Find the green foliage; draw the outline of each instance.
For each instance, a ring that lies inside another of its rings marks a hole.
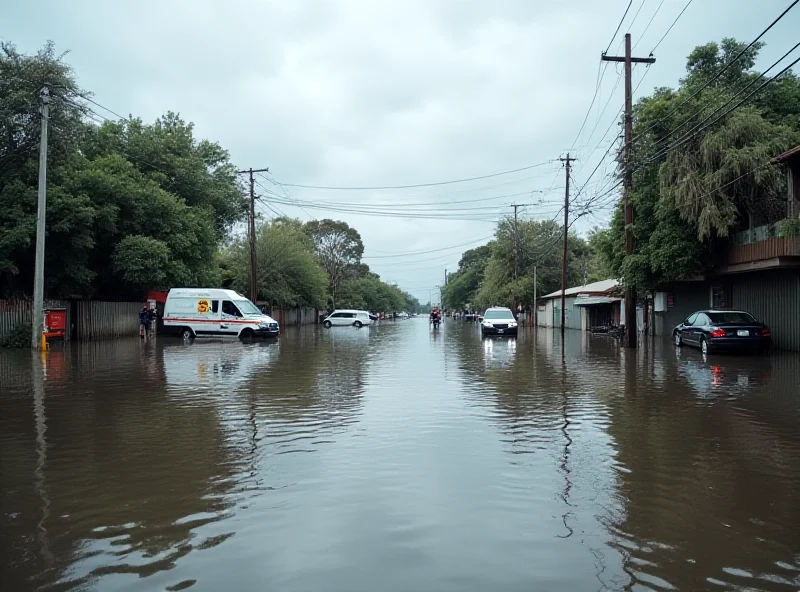
[[[85,117],[84,98],[89,95],[78,87],[72,71],[50,44],[32,56],[21,55],[11,45],[2,45],[0,53],[0,255],[0,295],[24,295],[30,292],[33,280],[40,123],[38,92],[46,81],[52,90],[48,148],[47,222],[45,266],[45,289],[48,296],[134,297],[131,293],[154,287],[208,285],[219,280],[216,252],[229,227],[245,214],[245,200],[226,152],[216,144],[193,138],[193,127],[171,112],[150,125],[136,119],[107,122],[99,127]],[[155,263],[148,268],[141,259],[148,256]]]
[[[520,221],[504,220],[498,223],[495,239],[487,245],[464,253],[457,271],[448,277],[448,283],[443,292],[444,304],[449,308],[464,309],[480,309],[492,306],[504,306],[515,307],[518,303],[529,304],[534,300],[534,266],[536,270],[536,295],[541,296],[560,288],[563,228],[553,221]],[[568,238],[568,282],[570,286],[578,285],[608,278],[599,276],[605,269],[592,263],[597,259],[597,254],[585,241],[571,232]],[[515,279],[515,270],[517,257],[519,261],[518,273]]]
[[[358,274],[357,267],[360,263],[364,248],[362,240],[359,233],[345,222],[326,219],[306,222],[303,229],[312,239],[318,260],[329,276],[329,280],[333,305],[338,306],[336,299],[336,293],[342,281],[349,276]]]
[[[762,44],[755,44],[720,77],[703,89],[710,78],[743,49],[746,45],[727,37],[720,43],[710,43],[696,48],[688,57],[686,75],[677,89],[658,89],[650,96],[640,100],[634,110],[634,148],[637,161],[631,198],[636,210],[633,232],[636,248],[635,255],[626,258],[622,207],[616,210],[610,226],[596,241],[595,247],[613,276],[646,290],[703,273],[714,265],[718,251],[726,247],[727,237],[740,230],[774,222],[785,216],[786,190],[785,171],[769,163],[772,157],[800,143],[800,81],[791,74],[768,86],[748,103],[696,135],[688,133],[710,116],[711,122],[728,107],[716,111],[758,75],[751,71]]]
[[[19,323],[9,333],[5,341],[0,344],[1,347],[18,348],[25,348],[30,347],[32,327],[31,323]]]
[[[800,219],[795,218],[779,221],[777,225],[778,237],[791,237],[800,235]]]
[[[112,257],[113,263],[112,267],[115,273],[131,286],[137,286],[143,289],[148,287],[163,288],[167,287],[166,280],[168,274],[167,270],[170,263],[170,249],[164,242],[150,237],[133,235],[128,235],[116,246]]]
[[[302,222],[294,219],[281,218],[259,226],[256,237],[258,276],[258,299],[285,306],[306,306],[322,308],[325,304],[328,280],[325,272],[317,262],[312,239],[303,231]],[[233,288],[242,293],[249,293],[250,281],[249,245],[245,239],[238,239],[229,247],[224,258],[223,273],[231,275]]]

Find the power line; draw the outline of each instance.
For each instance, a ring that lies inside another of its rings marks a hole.
[[[693,0],[688,0],[687,4],[684,7],[667,30],[658,42],[651,51],[650,54],[652,55],[664,40],[681,17],[691,4]]]
[[[761,33],[708,80],[691,94],[677,103],[666,115],[652,124],[642,132],[632,139],[635,141],[661,123],[665,121],[675,113],[682,106],[695,97],[712,83],[716,81],[727,69],[735,63],[784,17],[800,0],[794,0],[791,4],[761,32]],[[689,7],[687,5],[684,10]],[[692,0],[689,0],[690,5]]]
[[[620,29],[628,12],[632,6],[633,0],[630,0],[628,6],[627,6],[623,15],[609,43],[607,49],[603,53],[604,55],[608,53],[612,44],[614,39],[619,32]]]
[[[352,191],[369,190],[382,190],[403,189],[446,185],[490,178],[510,174],[544,166],[553,162],[551,160],[540,163],[516,169],[467,178],[435,182],[403,185],[387,186],[354,186],[350,187],[342,186],[325,186],[309,185],[289,183],[282,183],[282,185],[289,187],[293,187],[326,190],[348,190]]]
[[[647,160],[643,161],[642,165],[653,162],[679,146],[683,145],[698,134],[704,131],[735,110],[768,85],[776,80],[800,61],[800,58],[797,58],[774,77],[767,80],[732,107],[705,125],[702,125],[722,109],[728,105],[742,92],[751,86],[782,60],[797,47],[800,46],[799,42],[794,48],[785,54],[769,68],[757,78],[737,93],[727,102],[716,109],[708,116],[671,145],[665,148]]]
[[[642,32],[638,35],[638,39],[636,43],[633,47],[631,51],[635,50],[638,45],[644,37],[645,34],[649,29],[655,18],[659,12],[665,1],[666,0],[661,0],[661,1],[645,27]]]
[[[464,243],[456,245],[434,249],[412,252],[399,253],[390,255],[362,256],[362,259],[378,259],[393,258],[417,255],[422,255],[431,253],[459,248],[488,240],[493,239],[495,235],[489,235],[489,236]]]

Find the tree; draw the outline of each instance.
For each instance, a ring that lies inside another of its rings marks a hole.
[[[596,246],[606,264],[622,282],[647,290],[704,272],[714,266],[718,251],[724,247],[730,235],[739,230],[778,221],[783,217],[786,191],[784,173],[769,164],[771,158],[800,142],[800,82],[792,73],[767,86],[747,104],[720,118],[729,107],[726,103],[738,93],[737,101],[748,92],[742,90],[759,76],[752,69],[762,44],[754,44],[713,83],[710,78],[745,48],[745,44],[726,37],[720,44],[711,43],[697,47],[687,58],[687,73],[677,89],[661,88],[638,102],[634,111],[634,148],[637,161],[631,198],[637,213],[633,227],[636,249],[632,256],[624,255],[624,220],[620,205],[615,212],[610,228],[597,239]]]
[[[150,287],[213,285],[217,279],[217,248],[232,224],[243,217],[246,202],[226,152],[215,143],[194,139],[192,126],[170,112],[150,126],[135,118],[97,125],[87,118],[89,94],[78,87],[73,72],[50,43],[33,56],[20,55],[12,45],[0,45],[0,212],[0,295],[26,295],[32,290],[38,179],[39,89],[46,84],[51,88],[50,130],[48,144],[48,194],[45,261],[45,291],[54,297],[78,294],[101,298],[139,298],[138,292]],[[141,259],[149,253],[154,258],[148,270]]]
[[[343,279],[347,277],[348,272],[360,263],[364,248],[362,240],[359,233],[345,222],[326,219],[307,222],[304,226],[305,231],[312,239],[319,262],[328,274],[331,291],[332,304],[336,307],[336,293]]]
[[[256,235],[258,272],[258,299],[285,306],[305,306],[322,308],[325,303],[328,283],[325,271],[317,263],[312,239],[305,233],[301,221],[294,219],[281,218],[259,226]],[[224,272],[232,278],[232,286],[241,293],[249,292],[249,243],[244,239],[237,239],[226,252],[223,264]]]

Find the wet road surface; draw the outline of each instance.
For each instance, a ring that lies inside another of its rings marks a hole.
[[[433,335],[425,318],[362,328],[292,328],[276,342],[249,344],[211,340],[186,343],[162,338],[74,345],[41,358],[26,351],[0,351],[0,590],[193,590],[367,591],[800,590],[800,360],[795,356],[701,358],[700,352],[660,345],[630,353],[609,339],[570,332],[563,347],[554,332],[521,333],[518,339],[481,340],[475,325],[449,321]]]

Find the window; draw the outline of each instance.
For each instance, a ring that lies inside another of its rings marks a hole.
[[[709,313],[709,316],[712,323],[717,324],[751,324],[756,323],[756,320],[749,314],[742,312],[719,312],[715,313]]]
[[[342,316],[345,318],[354,318],[357,316],[356,313],[342,313]]]
[[[698,315],[696,312],[695,314],[691,315],[684,323],[685,326],[689,326],[693,325]]]
[[[485,313],[484,319],[489,320],[514,320],[514,317],[510,310],[490,310]]]
[[[211,304],[211,309],[213,313],[217,313],[219,310],[219,300],[213,300]]]
[[[692,325],[700,327],[701,326],[706,326],[710,324],[708,317],[702,313],[698,313]]]
[[[262,314],[259,308],[249,300],[244,299],[242,300],[237,300],[236,305],[244,314],[253,315],[258,315]]]
[[[225,299],[222,303],[222,313],[228,315],[232,316],[241,317],[242,315],[239,310],[233,302]]]
[[[338,313],[333,313],[331,316],[330,314],[330,318],[341,318],[345,317],[343,313],[340,313],[336,312]]]

